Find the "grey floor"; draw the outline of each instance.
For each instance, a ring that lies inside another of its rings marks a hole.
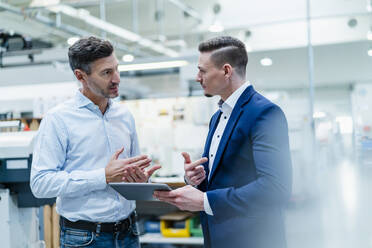
[[[352,162],[348,161],[339,161],[341,162],[319,168],[314,168],[317,172],[312,173],[313,177],[303,182],[305,190],[295,193],[290,205],[286,213],[286,223],[288,248],[343,248],[350,247],[357,248],[372,247],[372,168],[363,168]]]

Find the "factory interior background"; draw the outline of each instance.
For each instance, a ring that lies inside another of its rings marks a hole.
[[[0,0],[0,233],[1,247],[59,247],[58,234],[58,218],[52,201],[41,202],[32,198],[25,188],[29,182],[29,171],[33,140],[44,114],[58,104],[74,96],[79,86],[68,64],[67,48],[79,38],[93,35],[107,39],[113,43],[118,60],[121,80],[117,101],[127,106],[135,118],[141,152],[152,157],[153,161],[164,167],[152,177],[153,182],[183,183],[183,159],[180,152],[188,151],[193,159],[201,157],[211,115],[218,109],[218,97],[206,98],[200,85],[196,80],[199,42],[220,35],[231,35],[243,41],[248,52],[247,80],[261,93],[283,109],[288,121],[293,174],[292,196],[285,212],[286,234],[289,248],[321,248],[372,247],[371,209],[372,161],[372,0],[267,0],[263,1],[245,0],[80,0]],[[167,237],[159,227],[160,217],[178,209],[156,201],[137,202],[141,231],[140,241],[143,247],[201,247],[203,238],[195,224],[195,235]]]

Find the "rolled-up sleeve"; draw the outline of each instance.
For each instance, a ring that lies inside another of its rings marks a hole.
[[[67,130],[62,121],[56,114],[52,113],[45,116],[42,121],[37,135],[34,147],[30,181],[30,186],[35,197],[42,198],[65,197],[63,196],[74,197],[86,194],[92,191],[104,189],[107,186],[106,181],[104,168],[88,171],[82,171],[76,170],[70,173],[63,170],[64,165],[68,148],[69,142]]]

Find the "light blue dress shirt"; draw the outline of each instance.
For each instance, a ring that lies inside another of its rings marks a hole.
[[[30,184],[32,192],[36,197],[43,198],[57,197],[57,212],[64,217],[72,221],[83,220],[94,222],[114,222],[128,217],[135,208],[135,202],[127,200],[106,184],[105,169],[115,151],[124,147],[124,152],[118,157],[122,159],[139,155],[139,145],[133,117],[125,106],[110,100],[104,115],[95,104],[78,91],[73,99],[59,105],[47,113],[41,123],[34,148]]]

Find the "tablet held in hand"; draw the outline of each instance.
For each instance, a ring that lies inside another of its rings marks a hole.
[[[166,184],[158,183],[130,183],[122,182],[120,183],[109,183],[109,187],[110,186],[114,189],[120,194],[128,200],[154,200],[153,196],[153,192],[156,190],[160,190],[167,191],[173,190]]]

